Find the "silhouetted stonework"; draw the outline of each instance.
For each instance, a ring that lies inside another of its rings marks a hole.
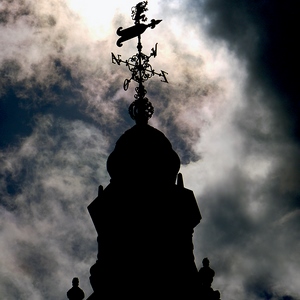
[[[192,191],[174,183],[180,166],[179,158],[172,148],[171,144],[164,134],[149,125],[136,125],[124,133],[117,142],[115,149],[109,157],[107,164],[108,171],[111,176],[111,183],[103,190],[100,186],[98,197],[89,205],[88,209],[98,234],[98,254],[96,264],[92,266],[90,280],[94,293],[89,299],[117,299],[127,297],[133,299],[190,299],[198,293],[197,282],[198,274],[194,259],[192,237],[194,228],[200,221],[201,215]]]

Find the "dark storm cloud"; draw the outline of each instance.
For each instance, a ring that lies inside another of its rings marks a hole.
[[[285,133],[293,137],[299,138],[299,108],[297,83],[298,79],[297,73],[299,66],[297,60],[299,49],[296,39],[298,34],[299,22],[294,1],[259,1],[237,0],[228,2],[220,0],[210,0],[208,1],[188,1],[189,14],[204,20],[200,23],[210,37],[218,41],[225,41],[230,49],[239,56],[241,60],[245,61],[248,74],[248,95],[254,94],[262,90],[263,96],[260,100],[276,114],[275,118],[279,118],[278,126],[284,128]]]
[[[91,124],[100,126],[104,128],[108,138],[111,137],[113,142],[116,137],[113,131],[118,121],[112,119],[106,111],[89,104],[87,99],[97,95],[91,95],[83,85],[84,70],[74,70],[77,65],[71,64],[58,56],[54,57],[47,57],[42,66],[36,65],[31,65],[32,75],[21,80],[17,80],[18,76],[22,76],[23,70],[18,60],[12,59],[3,61],[0,71],[2,78],[0,85],[1,94],[2,94],[0,106],[0,129],[1,137],[0,146],[5,147],[12,143],[16,143],[19,139],[25,136],[29,136],[32,132],[34,124],[33,120],[37,114],[49,114],[71,120],[81,120]],[[115,92],[113,86],[105,92],[104,100],[99,99],[104,106]],[[120,113],[124,105],[123,101],[113,104],[116,111]],[[44,68],[48,69],[46,75]]]
[[[210,183],[209,174],[203,175],[207,176],[204,191],[200,193],[199,203],[203,210],[203,220],[195,234],[197,257],[209,256],[216,261],[215,269],[221,276],[216,278],[215,286],[220,285],[224,295],[236,294],[239,299],[298,299],[297,282],[299,278],[299,259],[296,253],[299,248],[299,168],[299,115],[297,63],[298,47],[295,42],[299,25],[294,2],[270,1],[233,1],[210,0],[206,1],[187,1],[187,21],[199,19],[199,26],[206,34],[210,44],[228,48],[232,54],[236,56],[246,70],[245,85],[240,107],[230,115],[237,147],[228,152],[226,148],[220,152],[210,147],[210,151],[218,153],[220,162],[212,164],[209,157],[212,153],[203,153],[203,163],[216,168],[214,178]],[[221,138],[223,148],[226,144],[226,139],[212,131],[216,139]],[[218,143],[212,143],[213,147],[218,147]],[[227,161],[233,160],[232,167]],[[233,130],[225,126],[225,131]]]
[[[206,18],[204,27],[208,35],[218,41],[225,41],[230,49],[245,63],[248,76],[245,96],[247,100],[245,108],[239,111],[235,117],[235,121],[245,138],[244,154],[248,155],[252,153],[264,153],[274,158],[273,164],[274,168],[269,180],[265,186],[266,190],[274,191],[274,195],[270,195],[270,198],[280,198],[276,204],[286,208],[288,200],[283,203],[281,198],[272,183],[277,178],[279,187],[284,191],[288,191],[288,194],[281,195],[285,199],[290,198],[294,199],[298,198],[298,189],[295,183],[299,178],[298,168],[299,164],[298,134],[299,130],[299,113],[297,63],[298,48],[295,43],[295,39],[299,25],[293,1],[254,1],[241,0],[228,2],[216,0],[199,2],[189,1],[190,7],[196,7]],[[292,200],[291,208],[299,207],[299,201]]]
[[[51,72],[45,79],[45,83],[39,82],[38,78],[40,71],[38,66],[31,66],[35,71],[30,77],[22,80],[16,81],[17,76],[22,72],[22,68],[18,60],[12,59],[3,61],[0,72],[2,76],[1,87],[2,98],[1,103],[1,146],[5,146],[16,141],[23,136],[28,136],[32,131],[32,118],[38,113],[54,113],[70,119],[88,119],[83,113],[84,107],[81,108],[79,100],[81,99],[80,90],[80,83],[78,79],[72,78],[70,70],[65,66],[62,65],[61,61],[58,59],[49,59],[48,68],[53,68],[52,73],[57,75],[57,78],[51,78]]]
[[[60,298],[70,284],[70,280],[75,276],[88,277],[88,271],[94,260],[89,254],[96,251],[95,236],[92,223],[89,219],[86,207],[95,196],[99,179],[103,185],[108,181],[105,171],[107,142],[95,127],[89,127],[81,121],[70,121],[62,119],[56,119],[48,115],[37,118],[35,129],[29,137],[23,139],[21,145],[13,146],[5,153],[1,152],[1,175],[0,184],[1,196],[0,209],[1,247],[3,251],[0,255],[3,262],[1,276],[8,283],[2,295],[10,295],[10,286],[15,285],[18,290],[23,290],[20,299],[33,296],[37,299],[50,299],[55,295]],[[61,280],[60,273],[68,274],[68,278]],[[87,185],[91,187],[90,191],[86,190]],[[89,290],[89,286],[84,289]]]

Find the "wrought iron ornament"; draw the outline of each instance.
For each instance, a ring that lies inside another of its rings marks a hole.
[[[154,28],[163,20],[154,20],[153,18],[149,24],[140,23],[148,21],[144,13],[147,9],[147,0],[139,3],[131,9],[132,13],[131,14],[132,20],[134,21],[135,25],[126,29],[118,28],[117,33],[120,37],[117,42],[117,46],[121,47],[123,42],[136,37],[139,39],[137,45],[138,53],[134,55],[125,61],[121,59],[121,55],[115,56],[112,52],[112,63],[120,65],[122,63],[124,63],[132,74],[130,78],[125,80],[123,86],[124,90],[127,90],[132,79],[139,84],[135,89],[136,93],[134,96],[135,100],[129,107],[129,113],[132,119],[133,119],[138,123],[147,123],[153,114],[154,109],[151,103],[146,96],[147,92],[143,84],[147,80],[155,75],[162,77],[162,82],[168,83],[166,76],[168,73],[161,70],[160,73],[156,72],[149,63],[150,57],[157,57],[157,42],[151,50],[150,56],[142,53],[141,34],[148,28]]]

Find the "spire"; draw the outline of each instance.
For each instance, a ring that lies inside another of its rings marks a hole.
[[[112,63],[120,65],[122,63],[124,63],[132,74],[130,78],[125,79],[123,86],[125,91],[128,89],[129,85],[132,80],[138,83],[138,85],[135,89],[136,93],[134,96],[135,99],[129,107],[129,113],[132,119],[136,121],[137,124],[147,124],[148,121],[152,116],[154,112],[154,108],[152,104],[146,96],[147,92],[143,84],[147,80],[155,75],[162,77],[162,82],[168,83],[166,76],[167,72],[161,70],[160,73],[156,72],[149,63],[150,57],[157,57],[157,42],[149,55],[142,53],[142,48],[141,35],[148,28],[154,28],[163,20],[154,20],[153,18],[149,24],[141,23],[148,21],[144,13],[147,9],[147,1],[142,1],[132,8],[132,14],[131,14],[134,25],[126,29],[118,28],[117,33],[120,37],[117,42],[117,46],[121,47],[123,42],[136,37],[138,38],[137,48],[139,52],[134,55],[125,61],[121,59],[121,55],[115,56],[112,52]]]

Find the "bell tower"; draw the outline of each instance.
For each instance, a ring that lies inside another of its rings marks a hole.
[[[126,29],[119,28],[116,33],[120,36],[116,44],[121,47],[124,42],[137,37],[137,53],[124,61],[120,55],[112,54],[112,63],[119,65],[123,64],[131,71],[131,76],[124,81],[124,90],[128,89],[129,84],[133,81],[137,83],[135,99],[129,107],[129,114],[136,124],[125,132],[118,140],[113,151],[109,156],[107,162],[107,170],[111,178],[109,185],[104,188],[100,185],[98,197],[87,207],[97,232],[98,252],[95,264],[90,269],[90,282],[94,292],[88,299],[145,299],[192,299],[197,293],[197,270],[194,260],[192,236],[194,229],[200,222],[201,216],[196,200],[192,191],[184,187],[182,176],[179,172],[180,166],[180,158],[173,149],[171,143],[163,133],[149,125],[148,121],[154,112],[153,106],[146,96],[147,92],[144,86],[145,82],[152,77],[157,76],[164,82],[168,82],[165,71],[156,72],[149,63],[151,57],[155,58],[157,54],[157,43],[152,49],[149,55],[143,54],[141,36],[149,28],[153,29],[162,21],[153,19],[148,24],[145,13],[147,9],[147,1],[142,1],[132,8],[132,18],[134,25]]]

